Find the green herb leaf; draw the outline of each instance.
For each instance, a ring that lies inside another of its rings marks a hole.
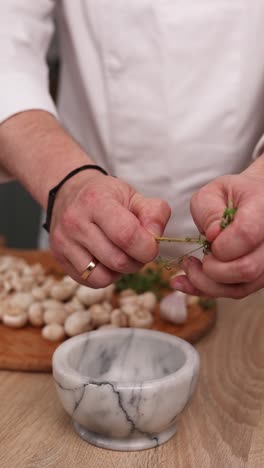
[[[166,289],[170,290],[172,289],[168,281],[163,278],[162,269],[154,269],[148,268],[142,272],[133,273],[122,276],[116,283],[116,288],[117,292],[127,289],[132,289],[139,294],[149,291],[152,291],[158,295],[162,289]]]
[[[220,225],[222,229],[225,229],[234,219],[235,215],[237,211],[237,208],[234,208],[232,199],[230,200],[228,205],[225,210],[222,217]]]
[[[210,299],[200,298],[199,301],[199,305],[205,310],[209,310],[216,307],[216,300],[214,299]]]

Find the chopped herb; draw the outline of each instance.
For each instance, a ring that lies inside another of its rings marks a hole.
[[[216,301],[217,300],[209,298],[211,299],[200,298],[199,300],[199,304],[204,310],[208,310],[213,308],[216,307]]]
[[[116,290],[119,292],[126,289],[132,289],[139,294],[143,293],[147,291],[152,291],[158,295],[162,289],[172,290],[168,280],[164,279],[162,269],[154,269],[148,268],[141,272],[133,273],[122,276],[116,283]]]

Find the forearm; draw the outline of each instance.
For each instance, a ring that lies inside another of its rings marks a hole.
[[[16,177],[45,209],[47,205],[47,199],[49,190],[54,186],[69,172],[75,168],[84,164],[94,163],[80,147],[66,132],[52,115],[44,111],[33,110],[20,113],[5,121],[0,127],[0,163],[8,172]]]

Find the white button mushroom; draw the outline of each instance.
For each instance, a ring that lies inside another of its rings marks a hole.
[[[127,303],[129,304],[123,304],[120,308],[123,313],[127,315],[127,316],[132,315],[136,312],[137,312],[139,308],[138,304],[133,304]]]
[[[76,289],[74,284],[69,283],[61,282],[51,287],[50,292],[50,297],[56,300],[61,301],[65,301],[71,299],[74,294]]]
[[[72,286],[72,288],[74,288],[75,292],[78,288],[79,286],[79,282],[78,284],[74,279],[67,275],[65,275],[62,280],[63,283],[68,284]]]
[[[110,302],[112,300],[113,294],[115,290],[115,284],[111,284],[105,288],[104,289],[104,298],[105,300]]]
[[[122,291],[121,291],[119,295],[120,297],[121,298],[135,296],[137,296],[137,293],[132,289],[126,289]]]
[[[83,311],[79,311],[75,312],[69,316],[66,320],[64,325],[65,331],[68,336],[74,336],[91,330],[92,328],[92,319],[89,310],[85,310]]]
[[[90,315],[91,313],[92,322],[94,327],[98,327],[102,325],[106,324],[110,322],[110,316],[111,310],[107,309],[104,305],[105,304],[93,304],[89,309]]]
[[[138,296],[138,302],[141,307],[142,305],[142,308],[149,309],[147,310],[153,311],[157,303],[157,299],[155,294],[153,292],[149,291]]]
[[[79,311],[84,309],[84,305],[81,303],[77,297],[73,297],[72,300],[66,303],[65,302],[64,309],[68,315],[72,314],[74,312]]]
[[[41,331],[43,338],[44,338],[50,341],[57,341],[61,340],[65,338],[65,332],[63,326],[59,324],[55,323],[47,325],[42,329],[42,333]]]
[[[9,313],[5,313],[2,317],[2,320],[5,325],[9,327],[16,328],[20,328],[24,327],[27,323],[28,319],[27,313],[22,308],[16,307],[9,307],[8,312]]]
[[[111,324],[115,325],[117,327],[127,327],[128,323],[128,320],[126,315],[119,309],[114,309],[111,313]]]
[[[139,303],[139,295],[135,295],[121,297],[119,297],[119,305],[122,306],[129,304],[138,305]]]
[[[44,316],[44,311],[43,307],[40,302],[35,302],[29,307],[28,314],[29,321],[31,325],[36,327],[40,327],[44,325],[44,319],[43,314]]]
[[[109,323],[104,325],[103,325],[99,327],[98,326],[98,330],[107,329],[111,329],[120,328],[115,325],[111,323]]]
[[[37,286],[39,287],[34,287],[32,290],[32,294],[33,298],[39,301],[42,301],[46,299],[48,294],[44,288]]]
[[[110,313],[113,309],[113,308],[112,304],[106,301],[104,301],[103,303],[102,301],[102,305],[105,310]]]
[[[56,281],[52,276],[48,276],[42,285],[43,290],[48,294],[49,294],[51,289],[54,284],[56,284]]]
[[[10,298],[10,305],[13,307],[18,307],[22,309],[27,310],[29,307],[34,301],[34,300],[31,293],[27,292],[20,292],[22,293],[17,293],[13,294]]]
[[[138,309],[135,313],[128,316],[129,326],[135,328],[151,328],[151,327],[153,323],[153,317],[150,311],[142,308],[143,309]]]
[[[103,301],[105,297],[105,293],[104,288],[96,289],[84,286],[80,286],[77,291],[76,294],[77,298],[86,306],[89,306]]]
[[[63,304],[60,302],[54,299],[46,299],[46,300],[42,302],[44,309],[61,309],[63,308]]]
[[[65,321],[67,317],[67,313],[61,308],[62,309],[49,309],[45,310],[43,317],[44,321],[45,324],[49,324],[53,323],[64,324]]]

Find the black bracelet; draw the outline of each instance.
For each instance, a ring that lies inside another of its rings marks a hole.
[[[65,182],[81,171],[88,169],[92,169],[97,170],[101,172],[106,175],[108,175],[108,174],[104,169],[99,166],[95,165],[85,165],[75,169],[69,173],[63,178],[61,182],[49,191],[48,200],[47,212],[46,219],[45,223],[43,224],[43,228],[49,233],[53,208],[57,192],[63,186]]]

